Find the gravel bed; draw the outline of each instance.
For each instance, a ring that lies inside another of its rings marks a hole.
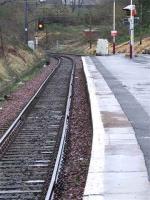
[[[83,195],[88,169],[90,159],[92,139],[92,129],[90,111],[90,105],[89,105],[87,89],[81,60],[78,58],[76,60],[77,66],[76,64],[75,81],[72,108],[70,119],[70,127],[68,133],[68,139],[67,144],[65,150],[65,154],[63,164],[63,168],[59,176],[58,184],[56,188],[54,200],[81,200]]]
[[[48,66],[41,68],[40,72],[31,80],[24,83],[24,85],[20,86],[20,88],[10,94],[9,100],[5,101],[0,107],[0,138],[3,134],[3,133],[2,129],[11,125],[11,124],[23,108],[28,102],[31,98],[36,92],[40,86],[41,84],[46,78],[49,74],[55,67],[57,63],[57,60],[51,58],[51,62],[50,66]]]

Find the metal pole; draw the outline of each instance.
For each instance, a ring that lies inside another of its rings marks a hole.
[[[133,7],[133,0],[131,0],[131,4],[130,17],[130,58],[133,58],[134,54],[134,22]]]
[[[115,14],[116,16],[115,11],[115,0],[114,0],[113,7],[113,30],[114,32],[116,28],[115,27]],[[116,42],[115,39],[116,41],[115,36],[113,36],[113,53],[114,55],[116,51],[115,46],[116,46],[115,43]]]
[[[0,40],[2,53],[2,57],[4,57],[5,59],[5,54],[3,40],[3,36],[1,26],[0,27]],[[1,56],[1,55],[0,54],[0,56]]]
[[[25,16],[24,21],[25,19],[24,24],[25,38],[25,44],[28,44],[28,1],[26,0],[24,0],[24,10]]]
[[[92,47],[92,18],[91,9],[89,9],[89,12],[90,16],[88,17],[90,17],[89,21],[90,19],[89,24],[90,22],[89,26],[90,24],[89,30],[90,34],[89,32],[90,36],[89,34],[90,38],[89,36],[90,50]]]
[[[45,35],[46,33],[45,40],[45,48],[47,51],[48,45],[48,31],[46,23],[45,26]]]
[[[143,16],[143,8],[142,1],[140,1],[140,46],[142,43],[142,26],[143,18],[142,20]]]
[[[92,47],[92,21],[91,10],[90,13],[90,50]]]

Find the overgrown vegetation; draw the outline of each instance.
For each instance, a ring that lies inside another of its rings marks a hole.
[[[39,41],[39,47],[49,49],[54,52],[60,52],[84,54],[90,45],[90,40],[92,44],[96,43],[97,38],[107,38],[111,43],[112,39],[110,33],[112,29],[113,9],[113,1],[105,0],[103,4],[101,3],[95,6],[76,6],[75,3],[71,6],[57,4],[53,5],[47,3],[39,4],[38,1],[28,1],[29,40],[34,40],[35,35],[38,35]],[[32,66],[36,62],[39,57],[38,53],[34,54],[24,43],[25,39],[24,28],[24,18],[25,14],[24,11],[25,5],[23,0],[15,0],[0,7],[0,57],[1,55],[0,64],[0,81],[9,81],[14,76],[18,77]],[[137,26],[135,32],[136,40],[139,40],[143,37],[150,35],[150,5],[148,0],[132,0],[136,5],[140,19],[140,25]],[[118,30],[117,43],[120,43],[129,40],[129,31],[127,27],[123,25],[123,20],[126,16],[122,8],[130,4],[130,0],[116,0],[116,29]],[[44,19],[46,23],[45,26],[44,31],[37,31],[37,23],[38,19]],[[95,36],[85,36],[84,29],[95,30]]]
[[[13,83],[20,80],[24,74],[25,74],[29,71],[31,71],[41,58],[41,54],[42,55],[40,51],[33,52],[32,50],[28,48],[24,41],[24,1],[20,1],[16,0],[16,1],[9,2],[5,4],[0,6],[0,90],[1,92],[4,88]],[[33,26],[30,27],[30,23],[29,26],[29,38],[33,39],[34,36],[33,31],[35,27]],[[29,12],[29,21],[34,17],[30,13],[32,12]]]

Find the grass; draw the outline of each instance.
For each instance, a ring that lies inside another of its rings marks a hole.
[[[48,39],[49,47],[52,52],[57,52],[62,53],[60,52],[67,53],[84,54],[85,52],[85,48],[89,45],[87,39],[84,34],[84,30],[88,28],[88,27],[83,25],[73,26],[64,26],[61,24],[53,24],[48,26],[47,25],[48,33]],[[44,43],[45,42],[43,38],[43,45]]]
[[[74,26],[65,26],[61,24],[50,24],[52,25],[47,25],[48,35],[48,44],[49,42],[48,48],[52,51],[50,52],[69,53],[80,54],[85,55],[90,54],[95,51],[90,51],[89,48],[89,44],[87,39],[84,35],[83,31],[89,27],[87,26],[82,25]],[[92,28],[94,28],[99,31],[98,32],[98,36],[93,43],[95,47],[96,45],[97,38],[104,38],[108,39],[109,42],[112,43],[112,38],[110,35],[110,31],[112,27],[108,25],[109,26],[100,25],[94,26],[93,24]],[[116,38],[116,43],[119,44],[129,41],[130,39],[128,28],[126,26],[125,28],[123,24],[119,24],[120,28],[119,27],[118,35]],[[139,41],[139,37],[140,33],[139,31],[139,27],[136,27],[135,32],[135,41]],[[143,35],[149,35],[149,33],[150,29],[148,27],[144,27],[143,30]],[[46,39],[43,39],[43,45],[45,40]]]
[[[3,95],[5,94],[9,94],[14,91],[15,91],[25,82],[30,80],[38,74],[40,69],[42,68],[44,63],[45,63],[45,60],[40,61],[38,64],[37,64],[33,66],[31,66],[33,67],[29,69],[31,70],[29,70],[21,76],[20,75],[19,79],[13,80],[15,81],[10,83],[12,84],[10,84],[1,91],[0,99],[3,99]]]
[[[45,60],[43,60],[38,63],[38,64],[31,68],[31,70],[30,70],[23,75],[21,79],[22,81],[26,81],[30,80],[37,75],[39,71],[43,66],[45,62]]]

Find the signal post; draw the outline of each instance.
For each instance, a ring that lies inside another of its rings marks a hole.
[[[135,7],[136,6],[132,4],[132,0],[131,0],[131,4],[130,17],[130,57],[131,59],[134,55],[134,16],[135,12],[134,14]]]
[[[129,18],[128,17],[129,23],[130,37],[130,58],[133,58],[134,54],[134,17],[136,14],[135,4],[134,6],[133,4],[133,0],[131,0],[131,4],[127,6],[124,8],[122,9],[126,11],[127,15]]]

